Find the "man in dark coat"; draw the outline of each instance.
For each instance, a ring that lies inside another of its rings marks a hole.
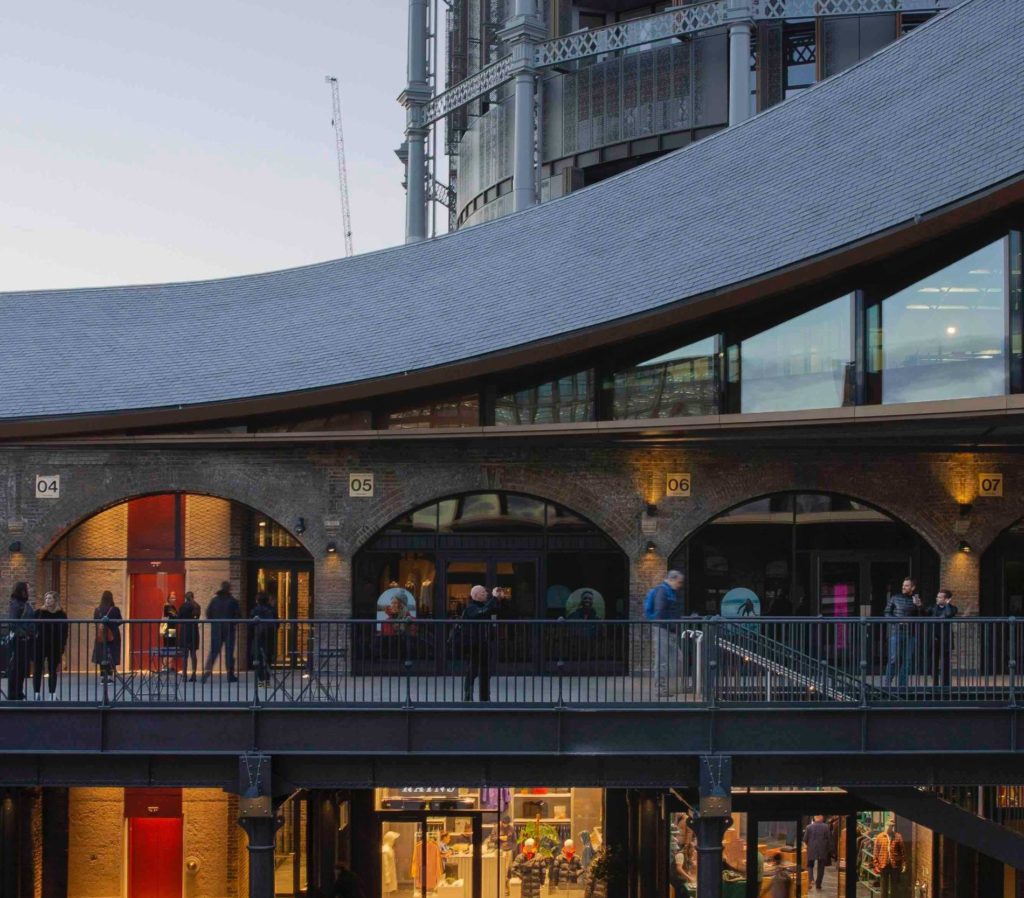
[[[4,629],[3,636],[5,641],[7,670],[8,696],[9,700],[24,700],[26,696],[24,687],[34,649],[34,639],[35,629],[31,621],[35,614],[30,604],[27,583],[20,581],[15,584],[10,596],[7,617],[8,622]]]
[[[958,609],[952,600],[952,591],[944,587],[937,594],[936,603],[927,610],[926,615],[931,618],[936,619],[937,623],[930,626],[933,642],[932,670],[933,684],[947,686],[950,682],[952,643],[952,626],[950,622],[958,615]]]
[[[479,677],[479,701],[489,701],[489,683],[490,627],[482,622],[490,619],[496,612],[494,600],[489,596],[485,587],[478,584],[471,589],[470,598],[461,620],[480,623],[462,624],[459,635],[465,654],[467,667],[464,684],[464,701],[469,702],[473,701],[474,681]]]
[[[237,623],[241,616],[239,601],[232,595],[230,582],[223,581],[219,590],[211,600],[206,611],[207,620],[211,621],[210,632],[210,647],[207,657],[202,682],[206,682],[210,678],[223,646],[229,682],[237,682],[238,678],[235,674],[235,642]]]
[[[813,877],[816,889],[821,891],[825,868],[830,865],[835,852],[832,842],[831,830],[825,822],[823,816],[817,815],[814,820],[804,831],[804,839],[809,877]]]
[[[191,672],[190,681],[195,682],[197,670],[197,652],[199,644],[199,626],[197,622],[201,615],[200,605],[195,601],[193,592],[189,591],[184,594],[184,600],[177,613],[176,627],[177,633],[177,645],[183,659],[183,675],[188,676],[191,661]]]

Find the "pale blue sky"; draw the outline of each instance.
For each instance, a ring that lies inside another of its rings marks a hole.
[[[402,170],[393,150],[401,143],[404,113],[396,101],[405,79],[406,0],[173,0],[8,0],[0,5],[0,291],[197,279],[294,266],[344,255],[329,94],[324,75],[335,74],[341,82],[355,249],[357,254],[401,242],[404,229]]]

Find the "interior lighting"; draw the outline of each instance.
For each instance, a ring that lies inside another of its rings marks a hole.
[[[958,547],[958,549],[961,553],[968,554],[972,553],[972,548],[970,544],[965,540],[960,540]]]
[[[267,521],[265,520],[260,520],[257,525],[261,528],[265,528],[267,525]]]
[[[332,541],[327,544],[326,549],[327,554],[337,554],[337,547],[336,543]]]
[[[656,550],[656,544],[652,540],[648,540],[645,546],[645,550],[646,554],[653,554]]]
[[[22,544],[20,540],[16,540],[11,542],[8,548],[11,554],[16,554],[21,553],[22,549]]]
[[[946,327],[945,331],[947,335],[952,336],[957,333],[957,327],[952,325]]]

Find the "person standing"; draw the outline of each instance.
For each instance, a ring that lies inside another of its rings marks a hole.
[[[935,604],[927,610],[926,615],[938,621],[930,627],[933,647],[932,669],[933,685],[949,686],[950,677],[952,646],[952,619],[958,615],[958,607],[952,602],[953,595],[951,590],[944,588],[937,593]]]
[[[277,614],[270,602],[268,594],[264,590],[256,593],[250,630],[250,659],[257,676],[257,683],[266,684],[270,682],[270,670],[274,660]]]
[[[184,596],[184,600],[177,613],[176,628],[177,647],[183,659],[184,668],[183,673],[191,682],[195,682],[198,667],[197,660],[197,651],[199,643],[199,626],[197,622],[201,615],[201,608],[195,601],[193,591],[187,591]],[[189,666],[191,660],[191,674],[189,677]]]
[[[35,699],[41,698],[41,688],[44,669],[47,675],[49,697],[53,697],[57,691],[62,659],[68,642],[69,630],[67,615],[61,606],[58,593],[53,590],[45,593],[42,607],[35,612],[36,632],[34,643],[35,649],[33,663],[33,682]]]
[[[814,816],[814,821],[805,828],[803,840],[806,848],[806,859],[809,877],[813,878],[816,890],[821,890],[824,877],[825,868],[830,865],[835,854],[831,832],[822,815]]]
[[[228,682],[239,682],[235,672],[235,644],[237,621],[242,617],[239,602],[231,593],[231,585],[229,581],[222,581],[220,588],[211,600],[206,611],[207,620],[210,621],[210,646],[201,683],[207,682],[210,677],[223,647],[228,675]]]
[[[677,692],[682,666],[682,659],[678,642],[679,636],[676,622],[681,618],[683,578],[682,573],[676,570],[669,570],[662,583],[652,589],[645,599],[644,612],[647,619],[655,622],[652,631],[657,696],[667,697]]]
[[[101,595],[100,603],[93,613],[93,620],[96,621],[94,646],[92,654],[92,662],[100,667],[101,676],[109,677],[120,663],[122,647],[121,626],[122,616],[119,608],[115,605],[112,592],[106,589]]]
[[[32,623],[33,611],[29,597],[27,583],[20,581],[15,583],[9,599],[5,636],[7,655],[8,700],[18,701],[26,699],[25,684],[28,674],[30,661],[34,653],[34,627]]]
[[[489,621],[496,612],[495,600],[489,596],[484,585],[474,585],[470,592],[470,599],[462,615],[462,627],[464,631],[461,636],[466,658],[467,667],[464,684],[464,701],[473,702],[474,682],[479,677],[479,701],[485,702],[490,700],[489,692],[490,628],[484,621]]]
[[[899,686],[906,686],[909,675],[913,667],[916,631],[911,628],[910,619],[921,616],[924,608],[914,580],[908,577],[903,581],[900,594],[889,596],[883,616],[894,619],[889,625],[889,648],[888,661],[884,677],[886,684],[891,684],[898,674]]]
[[[896,898],[900,876],[906,867],[906,858],[902,836],[895,829],[895,821],[891,816],[883,831],[878,834],[873,842],[872,861],[872,868],[879,877],[879,898]]]

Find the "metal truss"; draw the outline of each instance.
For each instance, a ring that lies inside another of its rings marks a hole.
[[[662,13],[609,26],[575,33],[539,44],[536,49],[535,62],[536,67],[544,67],[614,51],[638,46],[662,39],[674,37],[717,27],[725,23],[727,7],[725,0],[712,0],[701,4],[667,10]]]
[[[513,57],[509,55],[490,64],[471,76],[435,97],[426,104],[422,124],[427,125],[439,120],[455,110],[488,93],[512,78],[513,69]]]
[[[948,0],[751,0],[752,18],[757,19],[797,18],[821,16],[831,16],[903,12],[932,11],[952,5]]]

